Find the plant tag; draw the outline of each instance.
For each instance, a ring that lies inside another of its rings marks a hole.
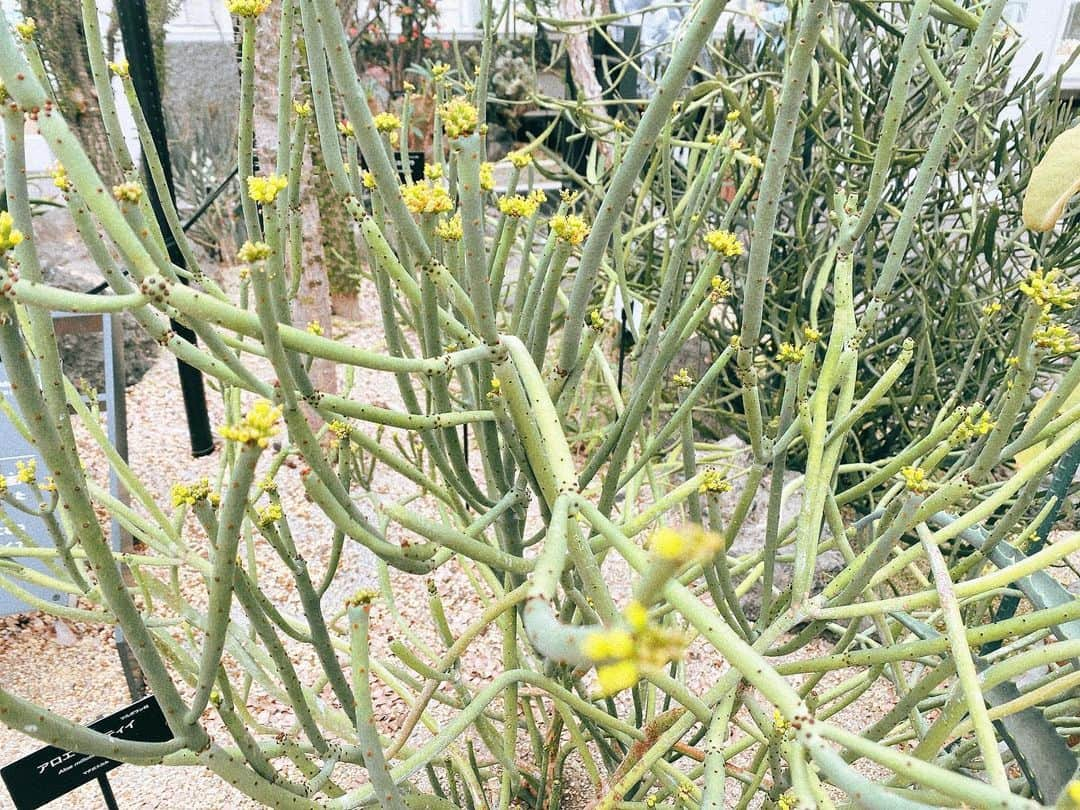
[[[47,746],[0,769],[0,775],[9,792],[17,810],[35,810],[116,768],[123,763],[105,758],[86,755],[52,746]],[[122,739],[146,742],[167,742],[173,737],[156,698],[150,695],[89,725],[91,729]]]

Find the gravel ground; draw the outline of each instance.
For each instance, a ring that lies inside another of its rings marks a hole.
[[[110,630],[60,623],[38,613],[0,619],[0,678],[6,688],[83,723],[115,710],[129,701]],[[215,474],[218,457],[190,458],[173,358],[160,356],[145,378],[128,392],[130,464],[164,504],[173,483]],[[141,767],[123,766],[111,775],[120,808],[241,808],[257,806],[213,776],[197,768]],[[372,645],[375,656],[388,657],[388,643],[407,629],[441,650],[426,610],[428,579],[390,572],[404,627],[395,625],[384,608],[373,611]],[[284,468],[278,482],[300,551],[318,576],[326,565],[331,527],[319,511],[305,501],[297,468]],[[451,628],[460,632],[479,616],[482,603],[461,567],[446,565],[430,577],[447,607]],[[340,575],[323,603],[329,616],[358,588],[375,582],[376,572],[372,556],[356,544],[347,544]],[[461,663],[462,679],[473,687],[487,682],[501,670],[495,630],[473,642]],[[290,611],[301,612],[289,575],[270,549],[259,547],[260,583],[272,601]],[[382,349],[383,341],[374,293],[361,294],[361,321],[337,326],[338,339],[367,348]],[[833,720],[855,731],[885,712],[895,699],[890,686],[880,680],[859,702],[835,716]],[[703,643],[697,642],[689,649],[685,663],[688,680],[694,691],[704,692],[728,666]],[[377,405],[395,407],[400,402],[394,381],[385,374],[358,373],[352,396]],[[376,714],[383,731],[393,735],[406,715],[406,707],[385,685],[375,683]],[[290,711],[264,694],[254,693],[250,705],[259,721],[280,728],[288,727]],[[0,725],[0,764],[36,749],[39,744]],[[97,810],[104,805],[95,785],[88,785],[52,805],[58,808]],[[371,484],[374,494],[398,499],[413,486],[391,472],[382,469]],[[630,577],[624,564],[609,558],[604,569],[617,603],[629,598]],[[567,780],[565,808],[584,808],[593,793],[583,778]],[[295,663],[303,681],[311,682],[320,669],[308,650],[295,650]],[[103,482],[106,471],[104,460],[84,443],[89,472]],[[210,393],[211,424],[223,422],[222,404]],[[842,681],[851,671],[832,672],[822,681],[819,691]],[[200,583],[192,581],[184,587],[191,601],[205,599]],[[828,642],[818,640],[799,654],[805,656],[823,654]],[[201,532],[192,520],[186,528],[195,543]],[[0,808],[12,807],[5,793],[0,790]],[[421,728],[409,742],[422,742],[427,732]],[[581,774],[574,761],[569,761],[568,774]],[[431,507],[419,500],[415,506],[423,512]],[[436,708],[433,713],[440,719],[450,716]]]

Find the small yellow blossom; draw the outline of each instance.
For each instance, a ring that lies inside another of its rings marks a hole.
[[[476,130],[479,124],[479,114],[477,108],[465,98],[459,96],[445,103],[440,109],[444,131],[449,138],[453,139],[470,136]]]
[[[1002,310],[1002,305],[1000,302],[994,301],[982,307],[982,313],[986,316],[991,316],[998,313]]]
[[[784,342],[780,345],[777,357],[782,364],[795,364],[801,362],[806,353],[803,348],[788,342]]]
[[[344,119],[338,123],[338,132],[345,137],[355,137],[355,131],[351,121]]]
[[[31,17],[27,17],[22,22],[18,23],[14,26],[15,31],[24,41],[28,41],[32,40],[37,30],[37,25],[35,19]]]
[[[764,164],[760,157],[756,155],[751,155],[747,158],[747,162],[749,166],[753,169],[758,170],[762,169]]]
[[[686,367],[682,367],[672,376],[672,382],[676,387],[683,388],[691,387],[694,383],[693,378]]]
[[[917,494],[924,494],[930,490],[931,484],[927,478],[926,471],[919,467],[913,466],[906,466],[900,471],[908,490]]]
[[[678,529],[663,527],[654,532],[649,541],[649,548],[655,557],[666,562],[682,563],[710,559],[725,546],[722,536],[695,525],[687,525]]]
[[[722,142],[722,138],[719,134],[715,133],[711,133],[706,136],[706,142],[711,145],[717,145]]]
[[[490,390],[487,394],[487,398],[490,400],[496,400],[501,394],[501,382],[498,377],[493,377],[491,381],[491,386]]]
[[[977,421],[970,411],[954,432],[953,437],[956,442],[963,442],[990,433],[996,424],[987,410],[983,410]]]
[[[323,335],[324,331],[322,325],[316,321],[310,321],[306,327],[306,331],[311,334],[317,336]]]
[[[279,432],[278,422],[282,414],[282,407],[273,405],[265,399],[256,400],[243,418],[238,424],[223,426],[219,432],[223,438],[245,444],[255,444],[264,448],[269,444],[269,440]]]
[[[598,683],[602,694],[611,695],[634,685],[643,674],[660,671],[671,661],[682,656],[687,640],[682,633],[650,624],[645,606],[635,600],[628,605],[624,612],[624,627],[600,629],[586,636],[581,649],[596,666]]]
[[[0,212],[0,255],[5,254],[12,249],[21,244],[24,239],[23,233],[19,230],[13,227],[14,223],[13,217],[7,210]]]
[[[435,184],[430,181],[401,186],[401,194],[408,209],[415,214],[436,214],[452,211],[453,203],[445,187],[439,184]]]
[[[805,326],[803,329],[803,335],[806,341],[812,343],[819,341],[821,337],[820,331],[810,326]]]
[[[479,178],[480,186],[483,191],[492,191],[495,187],[494,164],[489,162],[485,162],[481,164],[479,171]]]
[[[385,134],[400,132],[401,122],[398,116],[389,112],[383,112],[376,114],[373,118],[376,130]]]
[[[730,282],[726,279],[719,276],[714,276],[710,281],[710,298],[714,304],[726,298],[730,297],[732,290]]]
[[[440,61],[432,64],[431,71],[432,75],[436,80],[440,80],[447,76],[451,69],[449,65]]]
[[[699,494],[705,494],[709,493],[720,494],[731,491],[732,485],[720,471],[714,468],[708,468],[703,472],[701,484],[699,486]]]
[[[216,493],[212,493],[209,479],[205,477],[197,481],[188,484],[176,483],[171,489],[171,501],[174,508],[185,504],[191,506],[203,500],[211,500]]]
[[[16,480],[21,483],[26,484],[34,484],[36,481],[36,459],[30,459],[26,461],[16,461]]]
[[[587,323],[588,327],[597,332],[602,332],[606,325],[606,322],[599,309],[594,308],[590,311]]]
[[[247,180],[249,197],[254,201],[265,205],[273,203],[279,193],[287,187],[288,181],[283,175],[272,174],[266,177],[250,176]]]
[[[705,243],[712,249],[728,257],[734,257],[742,255],[744,251],[743,245],[737,236],[733,232],[722,230],[714,230],[705,234],[704,239]]]
[[[265,527],[283,518],[283,510],[280,503],[272,503],[257,512],[257,525]]]
[[[1072,308],[1080,298],[1080,287],[1073,284],[1059,284],[1058,281],[1061,276],[1061,271],[1056,269],[1048,271],[1042,269],[1038,269],[1029,274],[1027,278],[1018,286],[1021,291],[1045,311],[1049,311],[1054,308],[1065,310]]]
[[[533,216],[539,207],[535,199],[518,194],[510,196],[503,196],[498,201],[499,210],[506,216],[516,218],[527,218]]]
[[[556,215],[551,219],[550,226],[558,238],[572,245],[579,245],[584,241],[591,229],[580,215]]]
[[[560,197],[563,203],[569,206],[574,204],[578,197],[577,193],[570,189],[566,188],[560,190]]]
[[[113,74],[122,78],[126,78],[130,76],[129,64],[126,59],[120,60],[108,63],[108,67]]]
[[[254,18],[263,13],[270,7],[271,0],[227,0],[227,9],[229,13],[237,16]]]
[[[71,188],[71,184],[65,168],[62,164],[57,162],[50,171],[51,176],[55,187],[62,192],[68,192]]]
[[[1059,323],[1052,321],[1036,331],[1033,336],[1033,341],[1036,347],[1046,350],[1048,353],[1058,355],[1080,352],[1080,339],[1065,326]]]
[[[526,167],[532,163],[533,159],[531,153],[524,150],[512,150],[506,156],[507,160],[516,168],[521,169]]]
[[[433,163],[424,165],[424,176],[426,179],[433,180],[441,179],[445,173],[441,163]]]
[[[265,475],[258,483],[258,488],[265,493],[272,493],[277,492],[278,488],[276,481],[269,475]]]
[[[298,118],[305,119],[310,117],[313,111],[310,102],[303,102],[297,101],[293,103],[293,109]]]
[[[372,172],[368,171],[364,171],[361,180],[365,189],[374,190],[377,186],[376,178]]]
[[[125,202],[136,203],[141,199],[143,192],[141,185],[135,182],[125,182],[114,186],[112,190],[115,199]]]
[[[463,239],[463,227],[460,213],[456,213],[451,217],[447,219],[441,219],[435,229],[436,236],[445,241],[451,242]]]
[[[264,242],[245,241],[238,252],[237,257],[240,262],[249,264],[268,259],[272,254],[272,249],[270,245]]]
[[[741,114],[740,111],[733,109],[726,114],[725,119],[729,123],[737,121],[740,117]]]

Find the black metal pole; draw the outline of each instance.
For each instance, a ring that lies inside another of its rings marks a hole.
[[[166,132],[145,0],[118,0],[116,7],[124,48],[132,81],[162,167],[170,198],[176,202]],[[207,410],[204,382],[200,371],[178,359],[178,369],[187,420],[192,452],[195,457],[207,455],[215,450]],[[179,267],[185,267],[184,258],[168,227],[160,199],[152,182],[146,183],[150,203],[165,240],[170,261]],[[191,329],[172,320],[171,327],[178,336],[194,344],[197,338]]]
[[[117,803],[106,774],[101,774],[97,780],[106,805],[107,810],[119,810]]]

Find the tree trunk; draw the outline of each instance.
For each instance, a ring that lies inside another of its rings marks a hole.
[[[303,237],[302,268],[292,268],[292,272],[301,272],[297,296],[292,303],[292,318],[295,325],[302,328],[315,323],[328,338],[332,331],[330,293],[323,247],[323,231],[315,189],[316,181],[309,151],[305,150],[304,166],[301,171],[300,204],[300,226]],[[276,167],[278,90],[277,81],[281,10],[280,4],[272,4],[269,10],[259,16],[256,41],[255,92],[256,97],[254,123],[256,153],[262,175],[274,170],[284,174],[285,167]],[[337,390],[336,365],[330,361],[316,358],[309,374],[315,387],[321,391],[334,394]],[[308,411],[308,420],[314,423],[319,420],[313,411]]]
[[[75,133],[106,185],[112,185],[120,181],[119,169],[112,157],[101,116],[98,98],[92,77],[81,14],[74,0],[23,0],[22,7],[26,15],[38,22],[36,39],[54,86],[54,92],[62,114]]]
[[[581,26],[567,29],[565,39],[572,78],[586,104],[598,102],[603,98],[603,89],[596,75],[593,55],[589,39],[589,27],[584,21]],[[563,20],[588,20],[583,0],[559,0],[559,10]],[[609,165],[612,158],[610,146],[604,140],[596,140],[597,146]],[[602,115],[604,110],[594,109],[594,111]]]

